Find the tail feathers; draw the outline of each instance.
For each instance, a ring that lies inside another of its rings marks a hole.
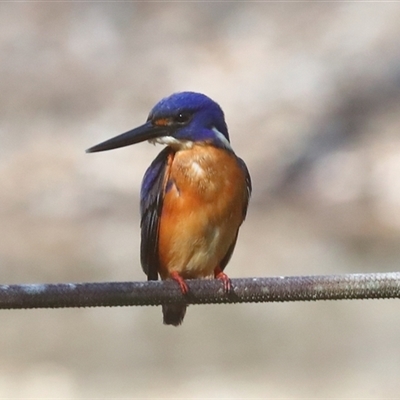
[[[162,305],[163,319],[163,323],[167,325],[179,326],[183,321],[186,312],[187,306],[188,305],[182,304],[169,304],[167,305]]]

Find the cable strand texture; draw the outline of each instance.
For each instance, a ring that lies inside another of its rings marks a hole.
[[[71,307],[126,306],[154,306],[173,303],[200,304],[303,301],[354,299],[377,299],[400,298],[400,272],[386,273],[354,274],[319,276],[280,277],[260,278],[248,278],[232,279],[232,290],[228,295],[224,292],[222,283],[218,280],[188,280],[189,292],[186,296],[182,294],[176,282],[170,281],[128,282],[80,283],[41,284],[0,285],[0,309],[60,308]]]

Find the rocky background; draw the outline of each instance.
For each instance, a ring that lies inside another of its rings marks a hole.
[[[203,92],[220,103],[225,112],[234,149],[246,160],[253,179],[254,195],[228,273],[232,277],[399,271],[400,249],[400,5],[393,2],[217,3],[110,2],[96,3],[27,3],[3,3],[0,8],[0,283],[23,283],[144,280],[139,263],[139,191],[142,174],[161,148],[146,143],[112,152],[85,155],[84,149],[144,122],[151,107],[161,98],[177,91],[191,90]],[[160,308],[118,308],[0,311],[0,398],[78,398],[234,398],[397,397],[400,389],[400,332],[398,300],[303,303],[191,306],[181,328],[163,327]]]

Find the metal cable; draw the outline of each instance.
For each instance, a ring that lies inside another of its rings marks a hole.
[[[39,284],[0,285],[0,309],[55,308],[78,307],[117,306],[147,306],[174,303],[201,304],[302,301],[353,299],[371,299],[400,298],[400,272],[386,273],[354,274],[319,276],[279,277],[261,278],[248,278],[232,279],[232,291],[228,294],[224,293],[222,283],[218,280],[188,280],[189,293],[184,297],[175,281],[127,282]]]

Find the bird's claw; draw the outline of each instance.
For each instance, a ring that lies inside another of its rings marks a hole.
[[[189,289],[187,284],[183,278],[176,272],[172,272],[174,273],[171,273],[171,278],[176,281],[179,285],[181,291],[183,295],[186,295],[189,291]]]
[[[228,294],[231,292],[232,288],[232,284],[230,279],[223,271],[218,268],[216,268],[215,273],[215,278],[221,280],[223,284],[223,288],[225,293]]]

